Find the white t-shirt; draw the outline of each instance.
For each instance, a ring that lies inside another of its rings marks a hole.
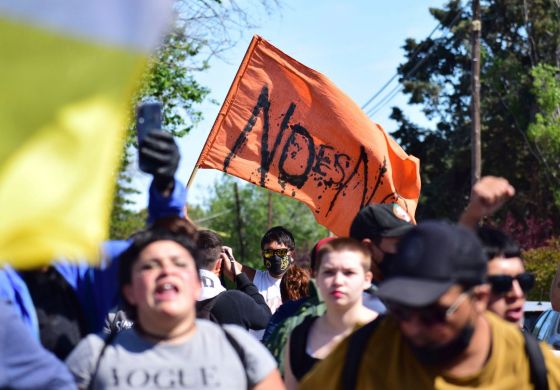
[[[278,279],[271,276],[268,271],[256,270],[253,282],[271,310],[272,314],[282,305],[282,301],[281,297],[280,288],[281,279]]]
[[[281,279],[278,279],[271,276],[268,271],[256,270],[253,282],[269,307],[272,313],[273,314],[282,304],[280,289],[280,285]],[[252,335],[259,340],[262,340],[265,330],[248,330]]]

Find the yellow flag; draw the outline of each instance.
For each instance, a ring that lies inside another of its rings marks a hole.
[[[134,87],[151,49],[157,44],[171,15],[171,5],[169,0],[0,0],[0,135],[0,260],[21,268],[45,264],[57,256],[94,259],[99,251],[99,243],[107,237],[112,198],[127,123],[126,112]]]

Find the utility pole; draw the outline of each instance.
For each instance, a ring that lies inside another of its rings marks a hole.
[[[273,216],[272,209],[272,193],[269,189],[268,194],[268,219],[267,230],[271,228],[272,226],[272,214]]]
[[[245,254],[244,236],[243,232],[244,232],[241,214],[241,208],[238,187],[237,183],[233,183],[234,188],[234,192],[236,207],[236,214],[237,228],[239,237],[240,253],[240,259],[246,259]]]
[[[471,136],[471,186],[475,184],[480,178],[481,174],[481,166],[480,113],[480,41],[481,35],[480,0],[472,0],[472,12],[473,16],[471,38],[472,49],[471,72],[471,91],[472,95],[471,104],[471,115],[472,119]]]

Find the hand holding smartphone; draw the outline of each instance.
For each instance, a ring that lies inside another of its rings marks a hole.
[[[141,144],[151,130],[161,130],[162,126],[162,105],[158,102],[152,102],[150,103],[143,103],[138,105],[136,115],[136,124],[138,144],[138,149],[140,153]],[[150,168],[147,162],[139,156],[139,169],[144,172],[149,172]]]
[[[138,140],[138,145],[151,130],[160,130],[162,127],[162,106],[160,102],[151,102],[149,103],[144,103],[140,104],[137,108],[136,124]]]

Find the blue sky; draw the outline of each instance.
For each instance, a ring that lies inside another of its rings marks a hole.
[[[246,32],[235,48],[224,54],[225,60],[214,58],[210,63],[211,69],[197,75],[197,81],[211,89],[210,98],[216,100],[219,104],[206,103],[200,106],[205,118],[190,134],[178,141],[182,154],[178,176],[185,184],[190,175],[253,34],[258,34],[295,59],[327,76],[341,89],[361,106],[395,74],[397,67],[404,59],[402,47],[407,37],[422,39],[428,35],[438,23],[429,13],[429,7],[442,7],[447,1],[398,0],[394,1],[366,0],[339,1],[333,0],[311,1],[299,0],[282,0],[281,8],[272,15],[261,14],[256,21],[261,27]],[[390,132],[396,129],[396,123],[389,119],[390,108],[396,104],[417,122],[427,123],[417,108],[407,105],[407,99],[400,93],[372,118]],[[210,194],[208,187],[223,174],[213,170],[198,170],[188,196],[189,203],[200,203]],[[148,184],[147,176],[137,171],[135,183],[136,188],[146,188]],[[147,200],[145,191],[135,198],[137,208],[145,207]],[[396,80],[377,100],[390,91],[396,84]],[[434,37],[440,36],[441,32],[435,32]]]

